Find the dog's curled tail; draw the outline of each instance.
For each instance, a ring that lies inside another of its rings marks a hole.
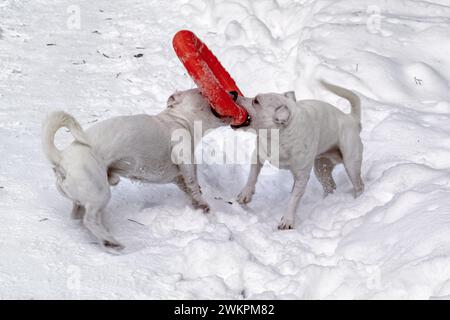
[[[354,116],[360,123],[361,117],[361,102],[359,96],[357,95],[353,92],[347,89],[329,83],[323,80],[320,80],[320,82],[326,89],[339,96],[349,101],[351,105],[351,115]]]
[[[42,140],[44,152],[50,162],[54,165],[58,165],[61,160],[61,151],[57,149],[54,143],[55,134],[60,128],[64,127],[70,130],[71,133],[77,142],[84,145],[89,146],[88,140],[86,135],[79,123],[70,115],[62,111],[51,112],[43,124]]]

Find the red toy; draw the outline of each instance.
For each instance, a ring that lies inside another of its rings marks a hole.
[[[250,121],[250,117],[245,109],[234,102],[228,93],[234,92],[242,96],[242,94],[235,82],[209,49],[193,32],[186,30],[181,30],[175,34],[173,41],[173,45],[175,52],[202,93],[208,100],[216,113],[221,117],[231,117],[232,121],[231,125],[234,127],[239,127],[248,125]]]

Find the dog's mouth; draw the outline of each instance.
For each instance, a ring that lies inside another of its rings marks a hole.
[[[222,117],[210,104],[210,109],[214,116],[220,119],[222,119]]]
[[[251,123],[251,118],[249,113],[247,111],[247,116],[245,121],[242,124],[238,125],[232,125],[230,126],[234,129],[237,129],[247,127],[249,127]]]
[[[219,114],[212,105],[210,105],[210,109],[213,115],[224,123],[231,126],[234,130],[235,129],[247,126],[250,124],[250,119],[251,119],[249,114],[245,108],[237,103],[237,101],[239,97],[239,95],[237,91],[230,91],[228,93],[232,99],[240,108],[244,108],[244,109],[247,113],[247,117],[245,121],[242,124],[238,125],[231,125],[232,121],[233,123],[233,118],[228,116],[224,116]]]
[[[250,126],[251,121],[251,117],[249,113],[247,112],[247,117],[245,121],[241,124],[237,125],[232,125],[233,118],[232,117],[222,116],[211,106],[210,105],[210,109],[214,116],[219,119],[224,123],[231,126],[231,128],[236,129],[237,129]],[[244,107],[240,106],[246,110]]]

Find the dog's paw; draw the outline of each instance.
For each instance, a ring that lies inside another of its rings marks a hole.
[[[195,209],[200,209],[206,214],[210,212],[210,207],[208,203],[204,202],[194,202],[193,205]]]
[[[83,217],[84,216],[82,212],[78,210],[76,211],[72,211],[71,215],[71,219],[76,220],[81,220]]]
[[[255,193],[254,189],[248,188],[245,187],[238,195],[237,198],[237,202],[240,204],[246,204],[250,202],[251,202],[253,194]]]
[[[294,220],[290,219],[286,219],[285,217],[282,217],[280,222],[278,226],[278,229],[281,230],[285,230],[294,229]]]
[[[361,195],[364,191],[364,186],[362,186],[362,187],[358,189],[354,189],[353,194],[354,199],[355,199]]]
[[[324,190],[323,195],[324,200],[327,196],[328,198],[328,195],[333,194],[334,194],[334,190]]]
[[[125,247],[121,244],[117,242],[108,240],[104,240],[102,243],[102,245],[107,252],[113,254],[117,254],[115,255],[121,254],[121,252]]]

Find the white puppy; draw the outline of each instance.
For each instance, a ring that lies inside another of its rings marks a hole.
[[[246,108],[251,117],[250,128],[257,130],[262,129],[279,129],[279,167],[291,171],[294,178],[294,184],[287,209],[280,222],[279,229],[289,229],[293,228],[297,208],[300,200],[303,195],[313,166],[316,176],[322,185],[325,196],[335,190],[336,186],[332,176],[332,170],[338,163],[343,163],[354,188],[353,194],[355,198],[363,192],[364,186],[361,177],[361,169],[363,146],[359,135],[361,130],[360,117],[360,100],[358,96],[346,89],[322,81],[323,85],[332,92],[348,100],[351,105],[351,114],[345,114],[328,103],[315,100],[304,100],[296,102],[294,91],[283,94],[260,94],[253,98],[238,97],[237,103]],[[249,203],[254,193],[258,175],[265,160],[271,160],[260,157],[265,153],[257,152],[258,146],[255,150],[257,159],[256,164],[252,164],[250,174],[247,182],[237,199],[239,203]],[[269,130],[268,139],[268,145],[272,144]]]
[[[190,163],[182,163],[171,160],[178,155],[171,152],[174,144],[171,140],[172,132],[177,129],[187,129],[193,138],[194,121],[202,121],[203,134],[206,130],[228,125],[213,114],[209,104],[197,89],[174,93],[167,101],[167,108],[156,116],[144,115],[122,116],[103,121],[84,131],[76,120],[65,112],[55,112],[49,115],[43,126],[43,146],[45,154],[53,166],[57,181],[57,187],[62,194],[73,201],[72,217],[82,219],[84,224],[98,239],[103,246],[110,251],[121,250],[123,247],[102,224],[102,213],[110,199],[110,185],[116,185],[120,180],[119,176],[143,182],[162,183],[176,183],[192,200],[194,206],[208,212],[209,206],[202,196],[197,178],[193,151]],[[54,145],[55,133],[62,127],[68,128],[76,140],[61,152]]]

